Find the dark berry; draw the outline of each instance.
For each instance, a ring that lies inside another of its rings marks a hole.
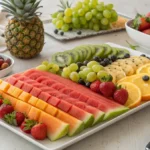
[[[124,58],[129,58],[130,56],[130,54],[126,53],[124,56]]]
[[[83,67],[83,63],[81,62],[77,62],[78,67],[79,69],[82,65]]]
[[[94,60],[99,62],[99,57],[98,56],[94,56],[93,59]]]
[[[141,78],[145,81],[148,81],[149,80],[149,76],[146,75]]]
[[[54,33],[57,34],[58,32],[57,28],[56,30],[55,28]]]
[[[150,59],[150,57],[145,56],[147,57],[146,58]]]
[[[103,58],[99,58],[99,62],[103,61]]]
[[[101,65],[105,67],[107,65],[105,61],[101,61],[100,64]]]
[[[69,27],[69,31],[72,31],[74,29],[70,28]]]
[[[86,88],[87,86],[89,88],[91,84],[90,82],[86,82],[85,86],[86,84]]]
[[[85,85],[85,83],[83,79],[79,79],[78,83],[82,85]]]
[[[103,61],[107,64],[106,65],[110,64],[110,59],[109,58],[105,58]]]
[[[89,61],[86,60],[82,63],[86,66],[87,65]]]
[[[64,34],[64,32],[61,31],[60,34],[62,37]]]
[[[115,55],[111,55],[110,58],[112,62],[116,61],[117,57]]]
[[[147,56],[144,54],[139,55],[145,57]]]
[[[81,31],[77,31],[77,34],[80,35],[83,33]]]

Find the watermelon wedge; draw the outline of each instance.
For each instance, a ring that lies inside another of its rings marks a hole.
[[[129,110],[128,109],[128,108],[115,102],[104,97],[98,94],[93,92],[89,89],[72,81],[61,77],[55,74],[50,73],[33,69],[30,70],[25,72],[24,75],[35,79],[35,77],[37,81],[38,80],[38,76],[40,76],[40,75],[49,77],[49,78],[61,83],[67,86],[71,89],[77,92],[82,93],[82,95],[84,95],[88,97],[88,104],[93,106],[105,112],[104,120],[110,119],[123,113]],[[98,104],[98,106],[94,106],[93,102]],[[33,78],[32,76],[33,73]],[[103,108],[104,106],[104,110]]]

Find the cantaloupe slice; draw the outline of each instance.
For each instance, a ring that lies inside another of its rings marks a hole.
[[[12,86],[11,85],[7,91],[8,94],[11,95],[13,93],[16,88],[17,87]]]
[[[22,101],[20,101],[18,100],[16,104],[14,109],[19,112],[25,113],[27,116],[31,108],[31,105],[28,104]]]
[[[29,98],[30,100],[31,95],[28,93],[23,91],[19,96],[18,98],[21,100],[26,101],[24,102],[28,102]]]
[[[9,90],[10,84],[4,81],[3,80],[0,84],[0,90],[5,91],[3,92],[7,92],[8,88]]]
[[[0,84],[2,82],[1,78],[0,80]]]
[[[39,99],[33,96],[32,95],[28,101],[28,103],[32,105],[32,106],[36,106],[36,104],[38,100]]]
[[[35,107],[39,108],[41,110],[45,110],[45,108],[46,108],[48,104],[45,102],[39,99],[36,104]]]
[[[44,111],[53,116],[55,116],[57,114],[58,110],[57,108],[53,106],[48,104]]]
[[[31,107],[31,108],[28,114],[28,118],[34,120],[38,121],[38,120],[40,116],[41,110],[38,109],[34,107]]]
[[[45,124],[47,127],[47,134],[48,138],[52,140],[53,141],[54,141],[64,136],[68,133],[69,127],[69,125],[67,123],[63,122],[56,118],[44,112],[41,112],[41,113],[40,117],[38,121]]]
[[[15,88],[15,89],[11,94],[13,97],[18,98],[19,96],[23,91],[21,89],[17,88]]]

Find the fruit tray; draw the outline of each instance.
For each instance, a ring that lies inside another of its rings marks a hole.
[[[1,120],[0,121],[0,125],[4,127],[18,135],[23,138],[39,147],[45,150],[61,150],[83,139],[103,129],[126,117],[129,116],[134,113],[150,105],[150,102],[146,102],[144,103],[143,103],[137,107],[133,109],[131,109],[127,112],[115,118],[96,125],[93,127],[86,129],[81,133],[75,136],[71,137],[67,137],[67,136],[54,142],[52,142],[49,140],[48,139],[41,141],[34,140],[31,136],[23,133],[19,128],[12,126],[8,125],[8,124]],[[137,55],[137,56],[141,55],[141,52],[131,50],[131,49],[124,47],[111,43],[106,43],[109,44],[111,46],[119,47],[121,48],[125,48],[129,50],[132,56],[133,55]]]
[[[54,32],[55,28],[53,24],[51,23],[45,23],[44,26],[45,32],[46,34],[51,36],[56,39],[61,41],[65,41],[75,39],[87,37],[91,36],[104,34],[113,32],[120,31],[125,29],[125,25],[124,27],[115,27],[112,29],[107,30],[103,30],[98,32],[91,30],[82,29],[82,31],[81,29],[82,33],[83,34],[79,35],[77,33],[78,30],[68,31],[70,32],[64,32],[66,33],[62,36],[58,34],[55,34]],[[118,15],[122,17],[127,19],[131,19],[131,18],[121,13],[118,13]]]

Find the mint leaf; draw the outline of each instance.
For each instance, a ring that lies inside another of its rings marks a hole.
[[[127,43],[131,49],[136,50],[136,48],[140,47],[137,45],[133,45],[131,44],[126,40]]]

